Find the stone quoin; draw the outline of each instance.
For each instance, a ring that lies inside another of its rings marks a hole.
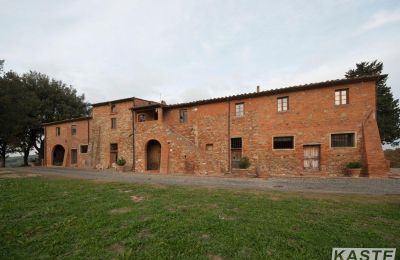
[[[126,159],[126,169],[136,172],[171,174],[215,175],[225,175],[236,171],[241,158],[247,157],[251,163],[246,172],[252,172],[262,177],[275,175],[296,176],[341,176],[345,174],[346,163],[358,161],[363,165],[362,173],[367,176],[378,177],[387,176],[389,169],[388,164],[384,157],[376,119],[376,82],[385,76],[369,76],[360,78],[335,80],[264,91],[257,90],[256,92],[225,97],[168,105],[164,102],[155,102],[134,97],[93,104],[92,116],[72,119],[44,124],[45,134],[45,154],[44,165],[49,166],[74,167],[103,169],[113,167],[117,159],[122,158]]]

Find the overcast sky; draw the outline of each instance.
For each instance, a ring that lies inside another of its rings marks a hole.
[[[174,103],[255,91],[257,84],[264,90],[340,78],[357,62],[377,59],[384,62],[384,72],[389,74],[389,83],[396,97],[400,99],[400,1],[339,0],[317,1],[308,0],[300,1],[238,1],[176,0],[160,1],[89,1],[57,0],[39,1],[0,0],[0,59],[6,59],[5,69],[21,73],[31,70],[42,72],[74,86],[80,93],[84,93],[89,102],[97,102],[133,96],[159,101],[160,97],[168,103]]]

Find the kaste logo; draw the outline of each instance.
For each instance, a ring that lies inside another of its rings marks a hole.
[[[396,248],[333,248],[332,253],[332,260],[394,260],[395,258]]]

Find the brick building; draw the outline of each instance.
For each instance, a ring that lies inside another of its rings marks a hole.
[[[248,157],[252,166],[246,172],[254,172],[261,176],[276,175],[329,175],[338,176],[343,175],[345,166],[348,162],[359,161],[363,164],[363,172],[371,176],[385,176],[388,172],[388,165],[384,157],[376,120],[376,82],[383,76],[371,76],[354,79],[343,79],[257,92],[232,96],[171,105],[135,98],[130,98],[93,104],[92,116],[45,124],[45,165],[50,166],[109,168],[119,157],[127,160],[126,169],[136,172],[154,172],[174,174],[196,174],[219,175],[237,172],[240,158]]]

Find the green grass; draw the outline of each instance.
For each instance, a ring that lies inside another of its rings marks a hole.
[[[217,259],[221,258],[236,259],[330,259],[332,247],[396,247],[399,251],[400,239],[400,196],[337,195],[272,192],[167,186],[156,186],[98,182],[72,179],[32,177],[28,178],[0,178],[0,259],[51,259],[58,258],[145,259],[169,258],[178,259]],[[134,203],[132,196],[143,200]]]

